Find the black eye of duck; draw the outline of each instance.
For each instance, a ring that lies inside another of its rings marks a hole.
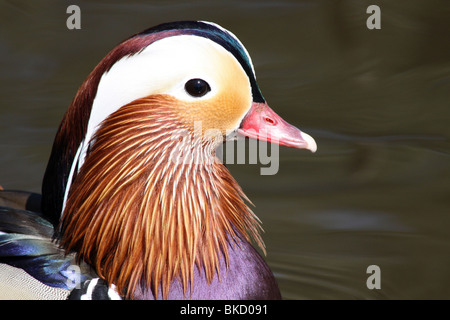
[[[210,91],[211,91],[209,84],[205,81],[201,79],[195,78],[197,79],[192,79],[186,82],[185,87],[186,92],[192,96],[195,97],[201,97],[203,96]]]

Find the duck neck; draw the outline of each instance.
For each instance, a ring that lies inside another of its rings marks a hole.
[[[264,251],[260,233],[259,221],[244,201],[246,197],[227,169],[216,159],[213,146],[196,135],[179,121],[167,98],[157,96],[138,100],[121,108],[104,121],[93,138],[89,152],[72,185],[60,225],[60,239],[63,249],[76,252],[79,258],[92,265],[100,277],[116,285],[121,294],[132,298],[137,287],[151,289],[156,297],[161,287],[163,297],[167,297],[171,282],[178,277],[185,291],[193,281],[195,267],[203,270],[209,283],[217,273],[222,259],[228,265],[228,246],[242,234],[248,240],[253,239]]]

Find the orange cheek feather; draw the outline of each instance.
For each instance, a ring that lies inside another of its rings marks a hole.
[[[196,121],[201,121],[202,134],[204,134],[206,130],[216,129],[221,131],[224,136],[231,131],[237,129],[242,119],[249,109],[251,105],[251,101],[249,93],[246,95],[244,90],[240,89],[241,92],[237,91],[235,95],[228,95],[224,92],[221,92],[211,99],[205,100],[201,100],[197,102],[177,102],[177,106],[180,110],[179,114],[189,127],[193,128]]]

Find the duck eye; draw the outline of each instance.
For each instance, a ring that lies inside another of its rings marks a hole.
[[[187,93],[194,97],[201,97],[203,96],[210,91],[211,91],[209,84],[205,81],[201,79],[192,79],[188,81],[187,81],[185,85],[185,89]]]

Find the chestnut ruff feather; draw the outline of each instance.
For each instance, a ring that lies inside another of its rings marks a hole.
[[[119,293],[132,299],[136,290],[151,290],[156,298],[160,289],[163,299],[167,299],[171,283],[177,278],[181,281],[185,294],[194,280],[194,267],[203,271],[209,284],[215,275],[220,279],[219,266],[221,259],[228,266],[227,245],[231,243],[241,234],[249,241],[253,239],[264,252],[264,245],[260,235],[260,222],[243,200],[249,201],[224,165],[218,162],[214,152],[214,142],[195,134],[191,126],[181,121],[174,106],[183,103],[167,95],[153,95],[133,102],[121,108],[104,120],[93,139],[84,164],[73,182],[61,222],[61,246],[67,250],[76,252],[78,258],[92,265],[100,277],[116,285]],[[180,161],[180,155],[191,155],[188,161]]]

